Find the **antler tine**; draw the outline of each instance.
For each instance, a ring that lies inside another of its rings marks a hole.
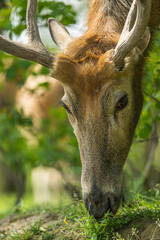
[[[52,68],[53,64],[54,56],[54,54],[53,54],[47,50],[41,41],[38,29],[36,18],[37,4],[37,0],[28,0],[27,7],[26,21],[27,21],[28,42],[28,44],[25,44],[17,43],[8,39],[1,35],[0,36],[0,50],[1,50],[7,53],[26,60],[33,61],[42,65],[49,68]]]
[[[129,12],[122,32],[118,43],[115,49],[114,53],[113,60],[117,69],[120,69],[123,64],[124,59],[127,54],[135,47],[140,40],[144,33],[147,27],[150,16],[151,7],[152,3],[152,0],[133,0],[133,2]]]
[[[26,16],[27,29],[28,37],[28,42],[33,44],[35,41],[35,43],[39,43],[43,45],[41,41],[39,32],[38,28],[36,15],[37,9],[37,0],[28,0]]]

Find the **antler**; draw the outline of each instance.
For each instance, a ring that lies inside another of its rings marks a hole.
[[[152,3],[152,0],[133,0],[133,2],[129,12],[123,29],[118,43],[115,49],[114,53],[113,60],[117,69],[120,69],[123,64],[123,61],[126,55],[135,47],[142,37],[147,27],[150,16],[151,7]]]
[[[8,39],[1,35],[0,36],[0,50],[1,50],[12,55],[28,60],[33,61],[42,65],[49,68],[52,68],[54,58],[54,54],[48,51],[41,41],[37,24],[36,18],[37,4],[37,0],[28,0],[27,6],[26,19],[27,26],[28,40],[28,44],[25,44],[17,43]]]

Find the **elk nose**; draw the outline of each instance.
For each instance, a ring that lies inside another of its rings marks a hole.
[[[84,196],[84,203],[86,208],[91,216],[96,217],[94,218],[99,219],[103,217],[105,213],[109,212],[108,211],[113,213],[114,215],[117,211],[119,206],[119,199],[121,198],[116,196],[112,193],[107,193],[103,195],[102,194],[98,196],[94,196],[94,198],[92,194],[91,194]]]

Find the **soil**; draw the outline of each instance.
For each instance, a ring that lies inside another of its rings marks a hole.
[[[19,217],[12,215],[1,220],[0,221],[0,240],[2,239],[9,240],[14,239],[15,234],[20,233],[18,234],[23,234],[25,230],[31,229],[31,226],[34,226],[35,222],[37,222],[39,221],[41,225],[40,230],[41,232],[45,232],[48,227],[54,223],[57,219],[57,216],[53,213],[46,213],[42,214],[34,215],[36,214],[30,214],[25,216]],[[36,239],[42,239],[40,238],[33,238]]]
[[[58,217],[56,214],[52,213],[46,213],[42,214],[38,214],[38,215],[33,214],[27,215],[22,217],[10,216],[1,220],[0,221],[0,240],[4,239],[8,240],[15,239],[14,237],[16,233],[23,234],[27,229],[31,229],[31,226],[34,226],[35,222],[39,221],[40,223],[40,230],[42,234],[41,233],[36,236],[29,238],[24,238],[24,239],[28,239],[30,240],[35,239],[39,240],[46,239],[67,239],[69,238],[61,237],[59,238],[57,234],[57,230],[56,221],[58,224]],[[126,226],[126,227],[118,231],[121,236],[124,240],[130,239],[135,240],[160,240],[160,229],[154,220],[150,219],[146,220],[142,219],[140,220],[134,221]],[[44,235],[43,235],[45,231],[49,231],[51,237],[51,235],[54,237],[47,238],[43,238]],[[77,239],[84,239],[79,236]],[[134,229],[136,230],[136,234],[132,234],[134,233]],[[22,237],[18,239],[23,239]],[[72,238],[75,239],[74,237]]]
[[[140,220],[134,221],[128,225],[127,224],[126,228],[120,230],[119,232],[122,237],[126,240],[127,240],[127,237],[130,237],[130,239],[135,240],[160,240],[160,228],[156,223],[154,220],[150,219],[146,220],[142,219]],[[136,229],[136,235],[133,235],[133,228]]]

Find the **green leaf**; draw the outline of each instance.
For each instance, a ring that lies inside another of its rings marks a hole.
[[[144,123],[144,124],[143,128],[139,130],[139,137],[143,139],[144,139],[150,136],[150,134],[152,129],[152,125],[148,123]]]

